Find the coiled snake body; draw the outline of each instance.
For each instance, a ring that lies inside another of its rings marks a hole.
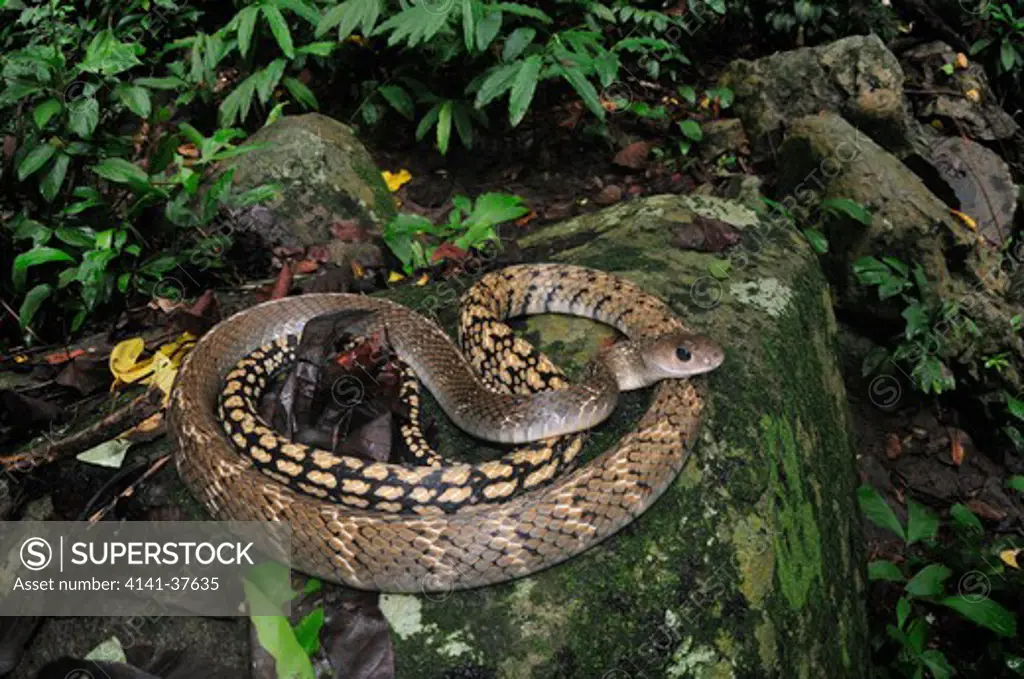
[[[704,401],[690,381],[670,378],[699,374],[716,368],[724,357],[717,345],[689,331],[665,303],[615,275],[570,265],[543,264],[509,267],[483,277],[463,298],[460,333],[470,355],[467,361],[439,327],[409,309],[379,298],[342,294],[307,295],[264,303],[223,321],[202,338],[181,367],[168,414],[180,447],[176,462],[183,480],[217,520],[285,520],[292,528],[292,563],[298,570],[357,588],[396,592],[423,592],[462,589],[505,581],[557,564],[610,536],[646,510],[677,476],[700,421]],[[347,458],[286,441],[256,418],[254,401],[270,370],[289,359],[287,338],[299,335],[306,322],[318,315],[346,309],[373,311],[362,330],[381,330],[454,422],[479,438],[510,443],[534,442],[494,461],[477,464],[440,463],[431,455],[427,466],[385,464]],[[508,317],[542,313],[563,313],[591,317],[620,329],[628,338],[590,365],[575,385],[560,382],[552,366],[500,322]],[[639,388],[659,381],[650,407],[634,431],[586,465],[563,474],[579,450],[579,441],[568,434],[591,427],[611,414],[619,390]],[[502,384],[502,365],[520,360],[517,373],[537,374],[538,384]],[[541,384],[563,387],[531,394]]]

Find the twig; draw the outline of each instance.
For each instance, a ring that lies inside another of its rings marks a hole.
[[[20,325],[21,321],[19,314],[13,310],[9,304],[0,297],[0,302],[13,319]],[[26,325],[25,328],[35,339],[41,343],[43,342],[42,338],[32,329],[30,325]]]
[[[26,471],[82,452],[112,438],[112,432],[122,432],[140,423],[161,410],[163,394],[159,388],[150,387],[146,392],[89,427],[58,441],[50,440],[21,452],[5,456],[0,456],[0,469],[10,472]]]
[[[106,513],[115,507],[118,500],[132,496],[138,486],[158,472],[171,458],[172,454],[166,454],[154,461],[147,470],[143,474],[109,502],[91,515],[88,519],[89,523],[94,523],[102,519]]]

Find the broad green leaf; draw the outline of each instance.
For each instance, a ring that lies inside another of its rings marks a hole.
[[[806,228],[802,230],[802,232],[814,251],[819,254],[826,254],[828,251],[828,241],[824,234],[816,229]]]
[[[869,580],[874,581],[882,580],[894,582],[903,582],[905,578],[901,570],[892,562],[885,560],[877,560],[868,563],[868,572]]]
[[[51,247],[36,247],[15,257],[12,269],[12,281],[17,289],[24,288],[27,276],[27,272],[30,267],[51,262],[64,261],[74,262],[74,258],[62,250]]]
[[[278,120],[281,116],[285,107],[287,106],[287,102],[280,102],[269,113],[263,126],[265,127],[272,124]]]
[[[835,213],[845,215],[853,219],[866,225],[871,225],[871,214],[864,206],[852,200],[843,198],[827,199],[821,202],[821,207]]]
[[[187,82],[181,78],[170,76],[172,77],[162,77],[154,78],[148,77],[138,78],[134,80],[134,84],[152,89],[163,90],[174,90],[181,89],[189,85]]]
[[[569,82],[580,96],[588,109],[602,121],[605,119],[605,111],[600,101],[599,95],[594,87],[578,68],[572,66],[568,67],[559,63],[559,69],[564,78]]]
[[[897,603],[897,607],[896,611],[897,615],[897,622],[898,628],[902,629],[907,618],[911,611],[911,605],[909,600],[905,597],[901,597]]]
[[[923,597],[940,596],[944,591],[944,582],[951,574],[951,570],[942,564],[929,564],[916,573],[907,584],[905,588],[908,593],[914,596]]]
[[[54,234],[59,240],[69,245],[82,248],[91,248],[95,245],[96,239],[95,235],[85,228],[59,227],[55,230]]]
[[[32,288],[26,295],[19,309],[19,320],[21,329],[24,330],[31,322],[36,313],[42,304],[53,293],[53,287],[49,284],[39,284]]]
[[[404,88],[396,85],[384,85],[379,88],[380,94],[395,110],[410,121],[414,120],[414,105],[411,98]]]
[[[678,91],[681,97],[691,105],[696,103],[697,97],[695,89],[692,86],[686,85],[678,87]]]
[[[690,119],[679,122],[679,127],[682,133],[689,139],[695,142],[700,142],[703,138],[703,132],[699,123],[691,119]]]
[[[532,101],[538,81],[539,74],[543,63],[542,55],[532,55],[524,61],[515,78],[509,98],[509,122],[512,127],[517,126],[525,115]]]
[[[269,611],[281,610],[282,598],[287,595],[279,590],[280,584],[266,582],[267,578],[260,576],[269,569],[260,569],[271,564],[262,564],[251,570],[255,572],[243,581],[243,587],[250,610],[260,612],[250,616],[260,644],[275,660],[277,676],[292,679],[315,679],[315,672],[307,654],[298,640],[295,633],[286,616],[279,614],[267,614]]]
[[[441,106],[438,116],[437,129],[437,148],[442,155],[446,154],[450,141],[452,126],[452,108],[453,104],[450,100],[444,102]]]
[[[424,116],[421,120],[416,131],[416,137],[417,141],[422,140],[429,131],[436,123],[439,117],[441,106],[441,104],[435,104]]]
[[[364,36],[369,36],[373,31],[381,12],[381,0],[347,0],[340,4],[333,6],[322,18],[316,28],[316,36],[321,37],[337,25],[338,29],[338,42],[343,41],[351,35],[358,25]]]
[[[1010,413],[1019,420],[1024,421],[1024,401],[1007,395],[1007,406]]]
[[[461,0],[461,4],[460,11],[462,19],[463,35],[464,44],[467,52],[473,53],[475,34],[475,25],[474,0]]]
[[[306,20],[310,25],[315,26],[318,24],[321,17],[317,9],[307,4],[302,0],[273,0],[281,9],[286,9]]]
[[[491,8],[500,11],[521,16],[525,16],[539,21],[546,24],[553,24],[553,19],[546,13],[529,5],[517,3],[497,3],[489,6]]]
[[[333,42],[313,42],[298,48],[297,47],[296,54],[310,54],[315,56],[326,57],[330,56],[338,45]]]
[[[260,71],[256,74],[256,91],[259,99],[262,104],[268,103],[284,72],[286,65],[286,60],[278,58],[274,60],[265,68]]]
[[[1012,43],[1008,38],[1004,38],[1001,44],[1000,51],[1000,58],[1004,71],[1008,72],[1012,71],[1017,58],[1017,53]]]
[[[98,466],[116,469],[121,467],[126,454],[132,443],[124,439],[115,438],[110,439],[76,455],[77,460]]]
[[[928,509],[912,500],[908,500],[907,546],[923,540],[929,540],[934,539],[938,531],[939,525],[938,517]]]
[[[300,621],[294,628],[295,635],[299,643],[307,655],[311,656],[317,652],[320,648],[320,643],[319,634],[324,622],[324,608],[321,606],[316,608],[304,617]]]
[[[1009,478],[1007,482],[1008,487],[1021,493],[1024,493],[1024,476],[1020,475],[1014,475]]]
[[[956,611],[965,618],[1006,638],[1012,638],[1016,636],[1017,625],[1016,616],[991,599],[976,600],[961,596],[953,596],[942,599],[939,603]]]
[[[135,187],[148,186],[148,176],[142,168],[122,158],[107,158],[89,169],[100,176],[112,182],[131,185]]]
[[[262,4],[260,8],[270,27],[273,35],[278,45],[287,58],[293,59],[295,55],[294,48],[290,31],[287,22],[280,11],[276,6],[269,4]]]
[[[868,519],[880,527],[890,530],[902,539],[906,540],[906,535],[904,529],[893,511],[883,497],[872,487],[864,485],[857,490],[858,504],[861,510]]]
[[[34,148],[27,154],[18,166],[18,179],[22,181],[42,168],[50,159],[56,151],[57,148],[47,143],[41,143]]]
[[[142,118],[148,118],[152,110],[152,105],[149,91],[143,87],[135,85],[120,85],[115,88],[115,96],[130,110],[138,116]]]
[[[94,97],[83,97],[68,103],[69,120],[68,125],[72,132],[84,139],[90,139],[99,121],[99,103]]]
[[[468,149],[472,149],[473,145],[473,127],[467,109],[468,107],[462,104],[457,104],[453,109],[453,120],[455,127],[464,146]]]
[[[936,649],[929,649],[922,652],[919,658],[928,668],[935,679],[949,679],[953,676],[954,671],[942,652]]]
[[[67,153],[59,152],[54,161],[40,185],[40,191],[42,195],[47,202],[52,202],[57,195],[64,181],[71,158]]]
[[[969,53],[972,56],[977,54],[982,51],[988,47],[993,43],[993,39],[989,38],[983,38],[978,40],[970,46]]]
[[[974,513],[968,508],[962,504],[958,503],[950,507],[950,515],[957,524],[979,534],[984,533],[983,525]]]
[[[51,97],[38,104],[33,110],[33,119],[37,127],[42,130],[50,119],[61,111],[62,107],[58,99]]]
[[[532,42],[536,35],[536,29],[529,27],[521,27],[512,32],[505,41],[502,53],[502,62],[509,62],[519,57]]]
[[[259,11],[259,6],[253,5],[242,9],[237,15],[238,21],[237,37],[239,51],[244,56],[248,53],[252,40]]]
[[[233,125],[237,119],[245,120],[249,112],[256,88],[261,76],[257,73],[250,76],[237,85],[235,89],[222,101],[218,111],[219,120],[222,127],[227,127]]]
[[[311,90],[303,83],[294,77],[285,77],[282,82],[294,99],[308,109],[319,110],[319,106],[315,96]]]
[[[503,17],[501,11],[494,11],[489,7],[490,11],[485,14],[476,25],[476,46],[478,51],[482,52],[486,50],[499,32],[502,24]]]
[[[490,102],[510,89],[515,82],[519,71],[524,65],[523,60],[500,66],[491,69],[488,75],[481,84],[475,99],[474,106],[479,109],[485,106]]]
[[[141,53],[142,47],[133,43],[124,43],[116,39],[111,29],[106,29],[95,36],[87,48],[85,58],[78,66],[79,70],[108,76],[112,76],[142,64],[135,54]]]

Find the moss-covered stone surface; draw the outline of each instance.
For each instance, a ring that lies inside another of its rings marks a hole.
[[[230,160],[226,166],[235,170],[233,180],[239,191],[263,184],[275,184],[282,189],[277,200],[248,212],[235,220],[236,225],[259,232],[269,243],[291,246],[308,246],[332,241],[331,225],[352,219],[371,234],[379,234],[382,227],[396,214],[393,200],[372,157],[347,126],[320,113],[293,116],[285,116],[254,134],[246,143],[266,146]]]
[[[746,208],[711,199],[662,196],[625,204],[544,229],[520,240],[528,261],[563,261],[616,271],[672,303],[682,317],[726,346],[727,362],[707,379],[712,400],[695,453],[678,479],[653,508],[615,537],[567,563],[523,580],[479,590],[428,596],[384,595],[380,603],[392,627],[399,677],[413,679],[452,676],[520,678],[763,677],[807,678],[867,676],[867,648],[853,458],[848,432],[844,389],[834,357],[835,327],[827,288],[807,244],[792,231],[767,231]],[[539,318],[526,324],[525,333],[569,371],[584,364],[603,336],[587,321]],[[745,240],[726,257],[681,250],[671,245],[671,232],[699,213],[741,227]],[[601,427],[589,445],[604,448],[629,428],[646,406],[647,394],[629,394],[612,420]],[[437,288],[402,290],[398,299],[451,321]],[[443,442],[449,452],[468,447],[457,433],[446,430]]]

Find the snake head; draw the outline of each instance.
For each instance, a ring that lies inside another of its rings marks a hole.
[[[654,341],[643,351],[644,363],[652,381],[670,378],[684,378],[709,372],[721,365],[724,359],[724,351],[719,345],[705,336],[682,332],[662,336]]]

